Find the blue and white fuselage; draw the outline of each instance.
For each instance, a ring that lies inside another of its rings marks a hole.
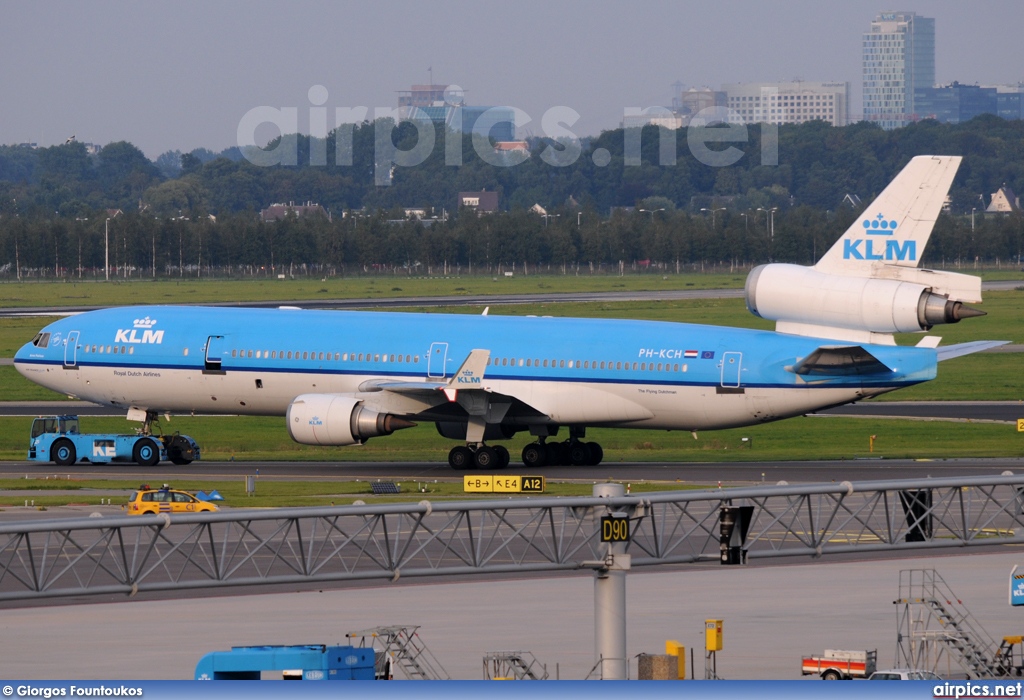
[[[381,394],[390,384],[436,386],[449,380],[474,348],[490,351],[480,388],[523,404],[506,422],[523,428],[533,423],[697,430],[727,428],[789,417],[930,380],[936,376],[936,350],[926,347],[864,346],[887,370],[873,373],[797,374],[795,366],[821,347],[835,345],[834,341],[745,329],[646,321],[558,318],[158,306],[107,309],[58,320],[41,331],[49,337],[44,347],[27,343],[16,355],[15,366],[26,378],[56,391],[105,405],[151,411],[283,415],[297,396],[304,394]],[[405,418],[439,410],[449,419],[460,419],[442,391],[424,406],[418,396]]]

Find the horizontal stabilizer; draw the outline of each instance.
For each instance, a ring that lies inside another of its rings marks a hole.
[[[937,348],[937,360],[942,361],[986,350],[1007,344],[1011,341],[974,341],[970,342],[962,343]]]
[[[793,372],[799,375],[865,375],[888,374],[893,371],[860,345],[852,346],[822,346],[818,348],[792,368]]]

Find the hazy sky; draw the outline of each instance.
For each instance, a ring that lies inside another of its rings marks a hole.
[[[254,106],[297,107],[301,131],[308,131],[309,88],[326,86],[332,127],[334,107],[395,107],[397,91],[428,80],[431,67],[435,83],[455,83],[467,90],[467,104],[515,106],[534,119],[528,128],[539,136],[541,116],[551,107],[569,106],[582,116],[570,130],[582,136],[617,127],[626,108],[670,104],[673,82],[694,86],[769,80],[850,81],[854,113],[860,111],[860,41],[877,11],[911,10],[936,18],[936,77],[939,82],[1017,83],[1024,80],[1024,50],[1020,37],[1024,14],[1022,0],[923,0],[887,7],[874,0],[713,1],[709,2],[649,1],[472,0],[344,2],[282,0],[153,2],[6,0],[0,26],[0,143],[61,144],[68,136],[99,144],[128,139],[152,158],[167,150],[205,147],[215,151],[235,145],[239,120]]]

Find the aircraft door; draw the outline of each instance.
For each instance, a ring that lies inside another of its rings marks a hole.
[[[444,342],[436,342],[431,344],[428,360],[427,373],[428,378],[444,378],[446,373],[446,361],[447,357],[448,343]]]
[[[721,386],[735,388],[740,386],[741,382],[741,371],[742,353],[738,352],[725,352],[723,355],[721,369]]]
[[[77,351],[80,332],[76,330],[68,332],[65,342],[64,353],[64,369],[77,369]]]
[[[204,364],[204,373],[224,373],[222,365],[222,359],[224,355],[227,344],[224,336],[210,335],[206,345]]]

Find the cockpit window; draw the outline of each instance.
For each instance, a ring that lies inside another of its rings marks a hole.
[[[49,344],[50,336],[50,332],[40,332],[33,339],[32,343],[35,347],[46,348]]]

